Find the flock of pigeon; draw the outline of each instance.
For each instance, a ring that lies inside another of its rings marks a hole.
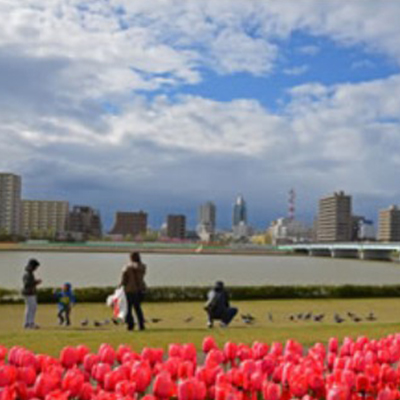
[[[363,317],[359,316],[352,312],[348,311],[343,317],[337,313],[333,313],[333,322],[337,323],[350,322],[358,323],[364,321],[372,322],[378,320],[373,311]],[[290,314],[287,319],[292,322],[322,322],[327,320],[325,313],[319,313],[308,312],[304,313]],[[123,324],[120,320],[114,318],[101,321],[97,320],[92,321],[92,325],[95,327],[103,327],[111,324],[118,325]],[[247,325],[252,325],[256,323],[257,319],[249,313],[247,313],[240,316],[242,322]],[[151,318],[144,322],[155,324],[162,322],[162,318]],[[87,318],[80,323],[83,328],[91,325],[91,323]],[[267,316],[267,320],[272,323],[275,321],[272,313],[268,311]],[[183,319],[183,323],[189,323],[194,320],[194,316],[189,316]]]

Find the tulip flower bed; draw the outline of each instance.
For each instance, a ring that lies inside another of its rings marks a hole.
[[[93,353],[84,345],[63,348],[58,358],[42,354],[36,354],[22,347],[16,346],[8,349],[0,345],[0,400],[66,400],[70,399],[85,400],[165,400],[169,399],[188,400],[280,400],[298,399],[307,400],[317,399],[340,400],[400,400],[399,386],[400,382],[400,334],[394,334],[379,340],[370,340],[363,336],[353,339],[346,337],[341,344],[336,338],[331,338],[327,346],[317,343],[307,349],[294,340],[288,340],[284,345],[278,341],[271,344],[254,342],[252,346],[227,341],[220,349],[212,337],[204,338],[201,352],[192,344],[170,344],[167,353],[158,348],[144,348],[139,354],[126,345],[122,345],[115,349],[107,344],[102,344],[97,353]]]

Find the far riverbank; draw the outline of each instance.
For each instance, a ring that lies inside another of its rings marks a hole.
[[[62,243],[38,242],[36,243],[0,243],[0,251],[30,252],[85,253],[126,253],[132,251],[138,251],[145,254],[150,254],[197,255],[244,255],[249,256],[253,255],[258,256],[285,256],[292,255],[292,252],[271,247],[256,247],[240,246],[236,247],[199,245],[195,243],[182,244],[160,243],[111,242]]]

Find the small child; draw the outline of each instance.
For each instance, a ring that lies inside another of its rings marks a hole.
[[[55,292],[55,296],[58,302],[58,314],[57,314],[59,321],[59,325],[63,325],[65,322],[68,327],[70,324],[70,317],[71,309],[76,302],[75,296],[72,290],[72,285],[69,283],[65,283],[60,291],[56,290]]]

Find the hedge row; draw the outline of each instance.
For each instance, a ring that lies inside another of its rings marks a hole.
[[[400,285],[374,286],[366,286],[345,285],[341,286],[263,286],[241,287],[232,287],[228,289],[233,300],[256,300],[279,299],[306,299],[351,298],[371,298],[400,297]],[[205,301],[209,288],[203,287],[151,287],[146,294],[146,301],[152,302],[193,301]],[[84,303],[94,303],[105,302],[108,295],[112,294],[115,288],[111,287],[93,287],[89,288],[78,288],[74,290],[78,301]],[[22,297],[17,291],[0,288],[0,304],[22,302]],[[40,303],[52,303],[55,301],[52,288],[44,288],[39,290],[38,295]]]

